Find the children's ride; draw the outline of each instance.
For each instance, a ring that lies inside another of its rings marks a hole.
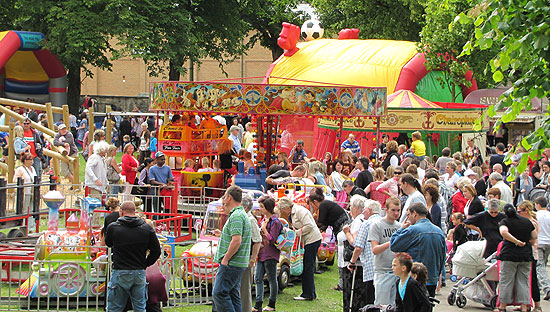
[[[85,198],[81,200],[80,220],[73,214],[67,220],[66,229],[58,229],[59,215],[59,208],[65,200],[63,195],[58,191],[49,191],[43,198],[49,209],[48,229],[39,237],[35,250],[35,261],[32,265],[32,275],[16,292],[33,298],[40,297],[50,297],[97,296],[105,292],[106,275],[103,271],[92,274],[91,261],[93,256],[91,252],[92,233],[90,218],[96,208],[101,207],[101,202],[94,198]]]

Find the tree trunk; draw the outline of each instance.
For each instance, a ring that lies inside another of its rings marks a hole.
[[[177,61],[170,59],[169,64],[169,81],[179,81],[180,79],[180,70],[183,65],[183,62]]]
[[[273,61],[276,61],[284,52],[285,51],[281,48],[276,44],[271,48]]]
[[[78,117],[79,110],[80,104],[81,106],[80,99],[81,88],[80,71],[80,66],[66,65],[68,69],[67,80],[68,80],[67,103],[68,104],[70,113]]]

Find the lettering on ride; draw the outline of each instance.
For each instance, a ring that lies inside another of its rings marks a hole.
[[[436,116],[436,123],[439,125],[450,125],[463,127],[464,126],[473,126],[477,117],[470,117],[466,116],[462,117],[457,117],[449,116],[445,114],[440,114]]]

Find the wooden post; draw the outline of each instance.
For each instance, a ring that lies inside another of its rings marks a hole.
[[[107,106],[106,107],[106,142],[110,144],[112,143],[112,122],[110,118],[111,108],[111,106],[109,105]]]
[[[70,127],[69,118],[70,116],[69,109],[68,105],[64,105],[62,106],[63,112],[63,120],[66,126],[70,133]],[[51,108],[51,105],[50,106]],[[76,141],[76,138],[75,139]]]
[[[95,126],[93,113],[94,113],[93,107],[90,107],[88,110],[88,120],[89,132],[88,136],[90,142],[91,141],[93,140],[93,135],[95,131]]]
[[[25,117],[1,105],[0,106],[0,112],[6,115],[6,120],[10,117],[22,122],[25,120]],[[55,136],[56,133],[50,129],[32,121],[31,122],[31,126],[36,129],[52,137]]]
[[[79,161],[79,155],[76,155],[76,156],[72,162],[73,168],[73,179],[74,189],[78,191],[80,188],[80,180]]]
[[[53,132],[55,122],[54,120],[52,108],[52,104],[51,103],[47,103],[45,104],[46,108],[46,111],[48,124],[48,128],[52,130]]]
[[[11,122],[10,122],[9,126],[10,126],[8,141],[8,182],[13,180],[15,168],[15,160],[14,139],[14,131],[15,123]],[[7,120],[10,116],[4,116]]]

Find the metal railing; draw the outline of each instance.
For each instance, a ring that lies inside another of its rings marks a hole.
[[[111,270],[110,250],[97,246],[66,246],[38,245],[35,252],[37,260],[29,257],[23,258],[4,252],[0,252],[0,264],[2,280],[0,284],[0,311],[105,311],[106,297]],[[207,304],[211,303],[211,292],[213,278],[216,268],[212,265],[210,256],[190,257],[169,257],[168,253],[164,252],[154,266],[158,266],[158,270],[147,270],[147,278],[160,278],[165,279],[165,289],[148,289],[152,292],[166,291],[168,300],[160,303],[162,307],[180,307]],[[96,257],[97,253],[103,249],[107,251],[103,257]],[[169,244],[163,244],[164,249],[173,247]]]

